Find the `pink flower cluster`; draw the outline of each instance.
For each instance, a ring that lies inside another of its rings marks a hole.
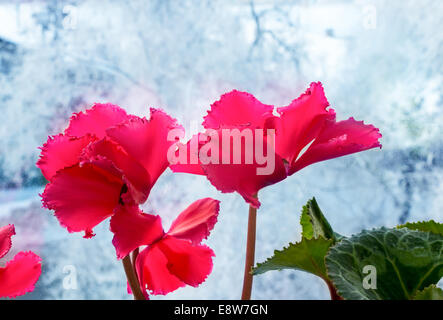
[[[352,119],[337,122],[335,111],[330,108],[321,83],[312,83],[305,93],[285,107],[276,108],[262,103],[249,93],[234,91],[225,94],[211,106],[202,124],[206,131],[193,136],[187,143],[180,143],[179,138],[184,136],[184,128],[162,110],[151,109],[150,119],[129,115],[120,107],[110,104],[96,104],[87,110],[73,115],[65,131],[48,139],[41,149],[41,156],[37,163],[48,183],[41,197],[45,207],[54,211],[61,225],[71,232],[84,232],[84,238],[94,237],[93,228],[109,218],[117,258],[124,260],[132,254],[132,266],[142,293],[147,298],[149,294],[166,294],[186,285],[199,286],[212,271],[214,252],[201,242],[208,237],[217,221],[219,210],[219,201],[209,198],[197,200],[179,214],[166,233],[159,216],[142,212],[140,207],[147,199],[158,178],[169,167],[174,171],[205,175],[216,188],[223,192],[237,192],[253,207],[258,208],[260,204],[257,195],[260,189],[283,180],[303,168],[314,163],[381,146],[378,140],[381,136],[377,128]],[[41,272],[40,260],[33,252],[19,254],[0,271],[0,296],[14,296],[31,291]],[[273,165],[267,174],[258,174],[258,169],[265,165],[256,159],[250,158],[248,153],[267,150],[267,157],[272,157]],[[10,249],[10,238],[14,233],[13,225],[0,228],[0,259]],[[214,145],[211,141],[214,135],[223,136],[223,131],[228,129],[250,138]],[[236,143],[239,154],[231,155],[231,145]],[[214,161],[206,161],[200,157],[202,151]],[[256,134],[247,136],[247,130],[253,130]],[[176,161],[170,162],[171,149]],[[176,133],[175,138],[169,138],[172,131]],[[196,162],[188,158],[197,155]]]

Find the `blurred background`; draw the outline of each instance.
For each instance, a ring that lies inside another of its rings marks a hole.
[[[233,89],[248,91],[267,104],[285,106],[302,93],[312,81],[322,81],[328,99],[341,121],[351,116],[381,128],[383,148],[312,165],[280,183],[261,190],[258,220],[256,261],[260,262],[282,247],[300,239],[299,217],[302,206],[312,195],[316,197],[323,211],[337,232],[348,236],[362,229],[432,218],[441,221],[443,216],[443,151],[442,128],[443,1],[387,0],[186,1],[157,0],[135,1],[0,1],[0,226],[10,223],[17,225],[12,251],[0,262],[1,266],[19,250],[33,250],[43,258],[43,272],[34,292],[23,297],[27,299],[133,299],[126,292],[126,281],[121,263],[116,260],[108,220],[95,229],[96,237],[87,240],[62,228],[49,210],[42,209],[39,195],[46,183],[36,165],[40,147],[49,135],[56,134],[65,128],[72,112],[84,110],[96,102],[112,102],[139,116],[149,116],[149,107],[160,107],[177,118],[187,129],[195,120],[200,123],[209,106],[222,94]],[[220,194],[204,177],[172,173],[168,169],[153,189],[144,209],[162,216],[166,229],[175,216],[194,200],[209,196],[222,201],[219,221],[206,243],[215,251],[214,271],[200,288],[185,287],[165,297],[156,295],[153,299],[238,299],[241,292],[248,206],[238,194]],[[328,289],[319,278],[301,272],[281,271],[255,277],[253,299],[329,299]],[[73,276],[75,280],[66,286],[66,276]]]

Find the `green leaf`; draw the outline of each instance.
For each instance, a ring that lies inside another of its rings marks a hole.
[[[311,239],[315,236],[314,235],[313,227],[311,219],[308,213],[309,211],[308,204],[304,206],[303,205],[302,213],[300,219],[300,224],[302,227],[302,237],[307,239]]]
[[[443,290],[435,285],[432,285],[420,291],[414,296],[413,300],[443,300]]]
[[[253,269],[252,274],[257,275],[273,270],[292,269],[308,272],[316,275],[328,281],[324,260],[326,254],[333,243],[333,239],[325,239],[322,237],[309,239],[304,238],[299,242],[294,244],[290,242],[289,246],[280,251],[275,250],[273,256],[262,263],[258,263],[256,267]]]
[[[443,225],[442,223],[438,223],[433,220],[428,220],[430,221],[424,221],[411,223],[409,222],[405,224],[396,227],[399,228],[409,228],[409,229],[422,231],[435,233],[443,236]]]
[[[320,209],[315,198],[310,199],[305,206],[303,206],[300,222],[302,229],[302,237],[308,239],[322,237],[326,239],[331,239],[336,240],[336,236],[327,220]]]
[[[326,257],[327,274],[337,289],[339,295],[346,299],[411,299],[418,291],[438,282],[443,275],[443,236],[428,232],[417,231],[406,228],[396,229],[381,228],[368,231],[364,231],[359,234],[346,239],[342,239],[338,244],[332,247]],[[377,286],[375,288],[368,288],[368,284]],[[375,267],[375,273],[371,270],[371,266]]]

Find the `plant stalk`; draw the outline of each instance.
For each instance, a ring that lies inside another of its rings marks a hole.
[[[127,255],[122,261],[128,282],[133,294],[135,300],[146,300],[141,290],[137,276],[133,265],[131,261],[130,255]]]
[[[253,276],[251,273],[252,268],[254,265],[255,252],[256,232],[256,221],[257,209],[251,206],[250,205],[249,212],[248,222],[247,237],[247,241],[245,263],[244,278],[243,283],[243,287],[241,299],[244,300],[250,300],[251,296],[253,280]]]
[[[344,299],[340,296],[338,294],[335,288],[331,282],[327,281],[328,288],[330,292],[331,298],[331,300],[342,300]]]
[[[136,272],[136,260],[138,256],[139,252],[139,248],[136,248],[132,253],[132,263],[135,274]]]

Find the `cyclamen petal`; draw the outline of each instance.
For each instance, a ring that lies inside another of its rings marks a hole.
[[[184,287],[186,284],[170,272],[168,268],[168,260],[157,244],[144,249],[138,256],[136,260],[136,268],[138,277],[142,288],[142,292],[145,292],[146,288],[153,294],[156,295],[160,294],[165,295],[181,287]]]
[[[172,225],[168,234],[160,234],[160,225],[154,227],[155,223],[160,223],[160,218],[153,223],[154,216],[144,214],[135,206],[128,210],[127,206],[121,207],[121,211],[116,213],[111,221],[111,227],[115,235],[114,240],[118,239],[114,244],[121,255],[132,251],[135,245],[148,245],[137,257],[135,265],[137,274],[142,291],[146,293],[146,288],[154,294],[166,294],[186,285],[197,286],[205,280],[212,270],[212,263],[213,251],[207,246],[196,244],[206,237],[215,224],[219,208],[219,201],[207,198],[195,202],[179,215]],[[134,242],[134,237],[139,240]],[[121,243],[122,238],[125,243]]]
[[[306,146],[318,135],[326,120],[335,117],[335,110],[326,110],[329,104],[325,96],[323,88],[320,82],[316,83],[312,83],[305,93],[285,107],[277,108],[280,117],[275,120],[277,124],[276,145],[276,152],[290,164],[294,162],[301,151]]]
[[[230,145],[219,142],[218,164],[210,163],[201,165],[208,179],[218,190],[224,193],[237,192],[244,198],[246,202],[256,208],[260,208],[260,202],[256,196],[259,190],[265,187],[276,183],[286,178],[286,168],[283,161],[280,157],[274,150],[264,135],[256,135],[252,133],[250,143],[246,143],[246,139],[242,139],[239,149],[234,148],[233,138]],[[256,146],[261,144],[264,151],[270,155],[266,163],[260,165],[257,161],[257,153]],[[234,152],[241,156],[240,163],[234,161]],[[230,155],[229,163],[223,163],[223,156]],[[253,155],[251,163],[246,163],[247,154]],[[259,174],[257,170],[262,170],[267,167],[269,171]],[[223,135],[222,130],[217,130],[219,138]],[[242,134],[244,130],[250,130],[250,128],[245,128],[238,131]]]
[[[204,239],[208,237],[216,222],[219,211],[220,201],[209,198],[205,198],[196,201],[187,208],[175,219],[167,233],[169,235],[181,239],[187,239],[191,241],[195,244],[199,244]]]
[[[150,120],[136,118],[116,127],[108,129],[107,133],[112,139],[123,147],[128,154],[141,163],[149,174],[151,179],[150,183],[153,185],[159,177],[169,165],[167,157],[169,147],[177,142],[174,140],[169,142],[168,137],[170,130],[175,129],[182,132],[184,128],[177,124],[176,120],[172,118],[161,110],[155,109],[151,109],[151,116]]]
[[[62,226],[66,227],[69,232],[76,232],[85,231],[85,237],[93,237],[92,228],[107,218],[112,215],[114,208],[118,205],[123,185],[123,181],[100,167],[87,163],[82,166],[77,165],[72,167],[60,170],[47,185],[43,194],[41,195],[44,206],[55,211],[56,216]]]
[[[145,214],[139,210],[138,206],[120,205],[115,210],[110,224],[111,230],[114,234],[112,242],[116,250],[118,259],[122,259],[135,249],[143,245],[149,245],[158,240],[164,235],[160,217],[149,214]]]
[[[35,285],[41,274],[41,258],[32,252],[19,252],[12,260],[8,262],[4,268],[0,268],[0,297],[7,297],[12,298],[33,291]]]
[[[378,129],[371,125],[364,124],[363,121],[357,121],[352,118],[347,120],[338,122],[334,120],[328,120],[326,124],[315,140],[301,157],[295,163],[290,170],[290,174],[296,172],[309,165],[314,163],[366,150],[378,147],[382,147],[378,139],[382,137]]]
[[[71,118],[68,128],[65,130],[65,134],[72,136],[79,137],[89,134],[95,135],[97,138],[101,139],[105,137],[107,129],[129,120],[137,117],[131,115],[127,115],[126,111],[118,106],[108,103],[104,104],[96,103],[93,107],[85,111],[74,114]]]
[[[196,287],[206,280],[207,276],[211,273],[213,265],[212,259],[215,255],[212,249],[204,245],[192,245],[189,241],[178,239],[174,237],[167,236],[163,239],[154,245],[158,246],[165,256],[168,262],[167,267],[171,274],[172,274],[185,283],[192,286]]]
[[[42,173],[47,180],[51,180],[54,175],[61,169],[72,166],[79,162],[79,157],[83,149],[90,143],[96,140],[95,136],[87,135],[77,138],[60,134],[49,138],[48,138],[47,142],[43,145],[40,157],[36,165],[41,169]]]
[[[133,200],[137,203],[141,203],[145,202],[149,194],[151,187],[150,178],[149,174],[141,164],[130,156],[121,146],[107,138],[106,138],[93,143],[83,150],[81,160],[86,161],[95,162],[94,159],[99,158],[108,160],[121,172],[122,178],[126,183],[129,188]]]
[[[196,174],[205,174],[210,182],[220,191],[224,193],[237,192],[251,205],[257,208],[261,205],[256,196],[260,189],[278,182],[286,178],[286,168],[282,159],[267,140],[266,136],[268,132],[263,129],[274,129],[271,124],[273,123],[272,106],[263,105],[251,95],[235,91],[225,95],[216,103],[212,107],[205,119],[204,126],[218,128],[217,130],[211,129],[192,137],[185,146],[180,146],[186,149],[187,158],[185,163],[172,164],[170,167],[173,172],[182,172]],[[230,145],[223,144],[225,134],[234,136],[237,138],[230,138]],[[257,158],[259,154],[270,155],[260,165]],[[210,150],[207,161],[201,158],[205,156],[201,151],[206,148]],[[241,141],[240,146],[235,149],[234,140],[240,137]],[[190,163],[190,156],[196,156],[198,164]],[[218,143],[213,144],[214,150],[211,146],[213,137],[218,138]],[[256,147],[261,144],[263,152],[257,152]],[[246,156],[251,155],[253,159],[247,163]],[[234,154],[241,157],[239,162],[234,159]],[[237,108],[240,112],[237,121],[236,116]],[[257,134],[256,129],[262,129],[261,134]],[[243,136],[250,136],[249,143]],[[221,112],[228,112],[225,118]],[[192,142],[195,146],[193,151]],[[224,161],[225,156],[228,160]]]
[[[186,144],[178,143],[178,150],[176,151],[177,157],[177,163],[170,164],[170,168],[173,172],[178,173],[188,173],[192,174],[205,175],[205,173],[201,165],[201,162],[199,158],[199,150],[201,146],[205,144],[199,141],[199,137],[202,134],[200,133],[191,137],[191,138]],[[180,154],[185,154],[187,158],[180,159]]]
[[[304,167],[312,163],[380,146],[378,140],[381,136],[373,126],[357,130],[363,133],[359,136],[355,129],[359,125],[341,124],[335,122],[335,111],[330,108],[321,83],[317,82],[310,85],[306,92],[285,107],[277,108],[278,117],[272,114],[272,106],[263,105],[251,95],[236,91],[225,94],[215,103],[211,107],[204,119],[203,127],[219,132],[218,137],[223,137],[219,130],[224,129],[238,130],[242,133],[246,130],[262,129],[269,135],[269,130],[275,130],[275,149],[270,151],[275,155],[275,168],[266,174],[259,174],[257,163],[247,162],[245,158],[246,150],[251,154],[257,155],[250,141],[249,146],[242,145],[241,162],[237,164],[232,159],[230,163],[220,161],[216,163],[213,158],[223,158],[232,151],[237,152],[231,148],[227,150],[222,149],[216,150],[214,157],[212,148],[209,163],[204,161],[199,153],[200,158],[198,163],[210,182],[221,192],[237,192],[253,207],[258,208],[260,203],[256,196],[260,189],[278,182]],[[171,165],[172,172],[183,172],[195,174],[202,174],[197,164],[180,163]],[[204,149],[208,144],[198,143],[199,151]],[[191,148],[189,141],[186,147],[188,153]]]
[[[222,95],[220,99],[211,105],[211,108],[208,113],[204,118],[203,126],[207,129],[232,128],[236,128],[244,126],[249,126],[255,128],[263,128],[264,123],[268,117],[272,117],[273,106],[263,104],[252,95],[246,92],[242,92],[235,90]]]
[[[11,237],[16,234],[15,231],[14,225],[10,224],[0,228],[0,258],[1,258],[6,255],[9,251],[12,245],[12,242]]]

